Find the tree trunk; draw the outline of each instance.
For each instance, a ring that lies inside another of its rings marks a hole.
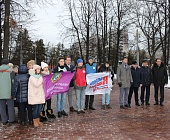
[[[9,46],[9,42],[10,34],[9,30],[10,26],[9,28],[9,23],[10,9],[10,0],[6,0],[5,3],[5,12],[4,27],[4,44],[3,53],[3,57],[6,59],[8,59]]]
[[[86,28],[87,32],[86,36],[87,34],[86,43],[86,60],[88,63],[89,53],[89,45],[90,31],[90,24],[89,26],[90,22],[90,4],[88,1],[87,5],[88,3],[88,10],[87,21]]]
[[[4,2],[4,0],[1,2],[0,3],[0,64],[1,66],[2,56],[2,29],[1,25],[3,24],[1,24],[2,16],[2,5]]]

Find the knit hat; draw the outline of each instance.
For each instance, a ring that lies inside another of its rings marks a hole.
[[[35,61],[34,60],[30,60],[29,62],[28,60],[27,67],[29,67],[29,65],[35,65]]]
[[[37,65],[33,65],[33,69],[35,70],[39,68],[41,69],[41,66]]]
[[[0,63],[7,65],[9,62],[9,60],[7,59],[2,59],[2,62]]]
[[[44,62],[41,62],[41,68],[44,69],[46,67],[48,67],[48,64]]]
[[[90,56],[89,55],[88,60],[92,59],[92,60],[94,59]]]
[[[78,59],[77,61],[77,65],[79,63],[83,63],[83,60],[82,59]]]
[[[148,64],[148,60],[145,59],[141,62],[146,63],[147,62]]]
[[[137,62],[135,61],[133,61],[132,64],[133,65],[137,64]]]

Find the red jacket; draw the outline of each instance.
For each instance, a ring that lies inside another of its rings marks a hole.
[[[75,87],[79,88],[80,87],[86,87],[86,71],[84,67],[82,68],[78,68],[77,66],[75,77]]]

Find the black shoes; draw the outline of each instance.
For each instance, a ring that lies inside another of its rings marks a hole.
[[[146,105],[149,106],[151,104],[148,102],[146,102]]]
[[[163,103],[161,101],[160,105],[163,106]]]
[[[73,106],[71,107],[70,108],[70,112],[75,112],[76,111]]]
[[[47,117],[45,115],[45,111],[41,111],[40,114],[40,122],[44,122],[47,121]]]
[[[120,105],[120,109],[124,109],[124,106],[122,105]]]
[[[102,105],[101,109],[106,109],[106,105]]]
[[[138,103],[136,103],[136,106],[140,106],[140,104]]]
[[[154,105],[158,105],[158,102],[155,102]]]
[[[106,109],[112,109],[112,108],[109,103],[107,106],[106,104]]]
[[[57,117],[53,114],[53,110],[52,109],[48,109],[47,111],[46,109],[47,116],[48,118],[52,118],[55,119]]]
[[[25,122],[20,122],[20,125],[23,126],[25,125]]]
[[[86,112],[83,110],[79,111],[83,114]]]
[[[95,110],[95,108],[93,107],[89,107],[90,110]]]
[[[4,122],[1,124],[6,125],[7,125],[7,122]]]
[[[87,110],[87,107],[85,107],[84,110]]]
[[[58,112],[58,118],[61,118],[62,117],[62,113],[60,112]]]
[[[63,110],[61,113],[63,116],[68,116],[68,114]]]

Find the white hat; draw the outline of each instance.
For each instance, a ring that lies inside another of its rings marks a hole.
[[[48,67],[48,64],[44,62],[41,62],[41,66],[43,70],[45,67]]]
[[[11,68],[13,68],[13,64],[12,63],[8,63],[8,66]]]
[[[39,68],[41,69],[41,66],[37,65],[33,65],[33,69],[35,70]]]

